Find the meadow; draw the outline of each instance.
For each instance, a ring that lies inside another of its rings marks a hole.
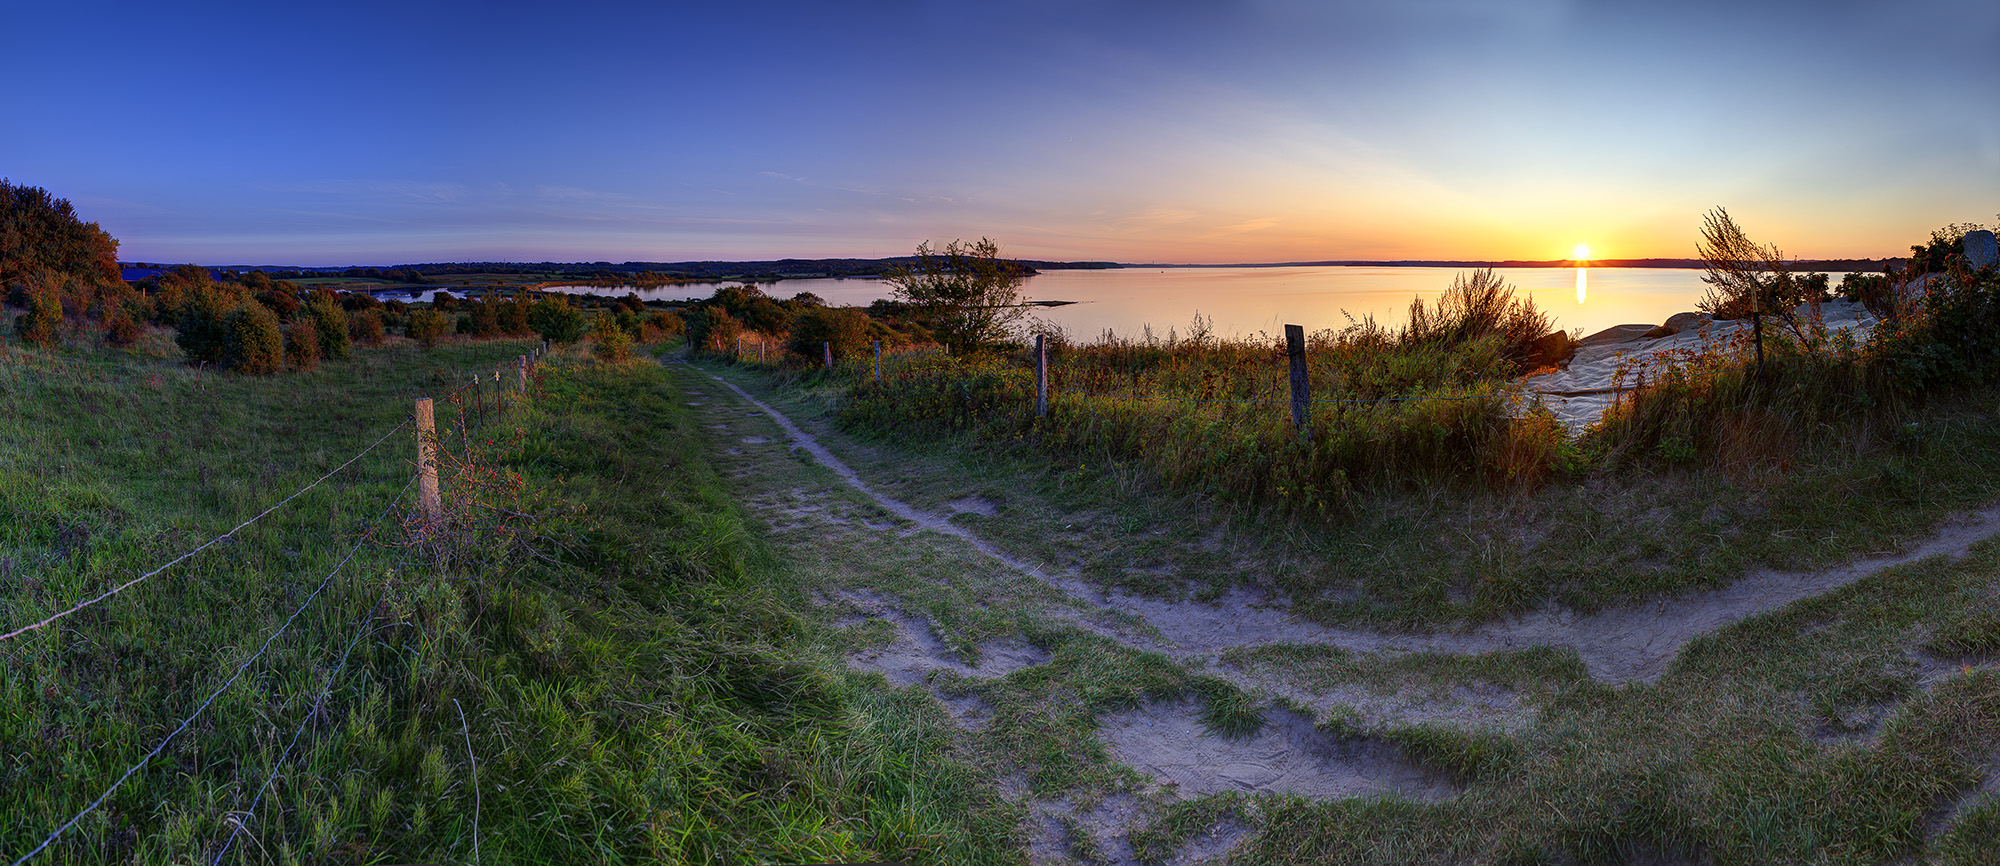
[[[909,699],[858,692],[803,654],[798,602],[701,455],[700,437],[661,367],[649,360],[607,362],[573,344],[542,360],[526,398],[505,393],[529,341],[446,339],[432,352],[400,337],[341,362],[272,377],[219,374],[183,365],[167,331],[148,329],[125,350],[82,342],[55,349],[0,345],[0,389],[10,410],[0,425],[0,622],[12,632],[150,572],[125,591],[0,643],[1,853],[30,862],[800,862],[902,858],[929,851],[935,862],[975,862],[1005,833],[948,758],[910,750],[925,708]],[[425,531],[414,518],[412,401],[438,396],[446,525]],[[504,366],[507,387],[465,385]]]

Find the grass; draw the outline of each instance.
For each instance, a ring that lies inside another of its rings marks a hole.
[[[962,735],[997,777],[1018,773],[1029,797],[1087,802],[1119,790],[1141,798],[1143,819],[1128,841],[1151,862],[1215,831],[1244,832],[1234,863],[1978,862],[1999,845],[1991,797],[1969,796],[2000,753],[2000,677],[1995,676],[1996,547],[1891,569],[1829,594],[1713,631],[1692,644],[1657,682],[1612,687],[1592,681],[1574,653],[1542,647],[1474,655],[1368,653],[1323,646],[1268,646],[1229,651],[1216,661],[1156,656],[1060,624],[1067,608],[1022,586],[982,599],[991,572],[945,561],[923,568],[840,557],[846,544],[876,544],[856,518],[851,535],[812,521],[781,531],[780,548],[845,563],[804,577],[828,587],[868,584],[943,624],[986,607],[1015,612],[979,640],[1022,639],[1048,651],[1049,662],[990,679],[940,674],[913,690],[979,698],[992,712],[983,729]],[[1252,522],[1209,498],[1174,489],[1130,461],[1062,461],[1038,449],[969,438],[889,441],[841,435],[835,420],[843,389],[835,379],[791,378],[763,387],[748,370],[710,368],[786,411],[888,495],[937,512],[977,499],[995,513],[960,513],[953,519],[1042,567],[1139,594],[1188,600],[1234,586],[1333,588],[1341,600],[1326,621],[1397,628],[1443,628],[1556,600],[1585,608],[1726,582],[1761,564],[1813,567],[1891,549],[1957,510],[1990,503],[2000,468],[1988,462],[1991,397],[1972,392],[1934,398],[1912,416],[1925,435],[1887,438],[1842,450],[1801,448],[1789,473],[1758,466],[1648,466],[1525,493],[1464,497],[1380,496],[1360,529],[1301,521]],[[1092,736],[1109,715],[1154,701],[1191,698],[1240,720],[1271,706],[1307,711],[1330,737],[1381,740],[1465,786],[1457,798],[1431,803],[1386,799],[1314,801],[1277,795],[1168,797],[1112,760]],[[1458,574],[1521,582],[1519,600],[1479,607],[1451,593]],[[1443,605],[1415,605],[1398,595],[1428,575],[1448,575]],[[738,489],[796,488],[816,470],[804,464],[777,477],[744,476]],[[1896,499],[1855,499],[1888,467],[1902,467]],[[1517,706],[1511,717],[1482,716],[1465,694],[1496,693]],[[1310,595],[1295,611],[1328,614]],[[1065,837],[1105,845],[1080,827]],[[939,611],[920,600],[959,598]]]
[[[237,822],[249,830],[229,851],[230,862],[393,862],[474,860],[482,862],[811,862],[884,859],[990,863],[1011,827],[943,740],[935,706],[857,688],[814,656],[778,570],[722,488],[665,373],[649,362],[601,364],[572,349],[541,365],[532,401],[487,401],[468,430],[457,425],[469,403],[439,407],[452,516],[444,543],[404,544],[411,437],[406,430],[351,467],[212,551],[51,627],[0,646],[0,737],[11,757],[0,777],[0,851],[24,855],[169,733],[328,575],[327,589],[206,713],[40,858],[45,862],[209,862]],[[0,423],[0,621],[17,626],[210,539],[395,429],[416,395],[435,395],[520,353],[526,344],[460,341],[428,354],[403,341],[312,372],[269,378],[218,376],[182,367],[165,336],[152,332],[137,350],[5,348],[0,385],[17,411]],[[390,518],[338,573],[333,566],[387,507]]]

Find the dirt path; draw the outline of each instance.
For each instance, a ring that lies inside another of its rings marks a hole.
[[[1097,716],[1094,738],[1111,760],[1153,781],[1140,789],[1034,795],[1020,776],[1001,779],[1001,794],[1021,809],[1031,863],[1138,863],[1130,838],[1175,801],[1211,793],[1292,794],[1319,799],[1379,796],[1422,802],[1453,799],[1466,789],[1379,739],[1326,735],[1309,713],[1337,712],[1375,732],[1419,724],[1514,734],[1543,725],[1540,706],[1528,694],[1474,677],[1436,687],[1339,682],[1314,688],[1282,664],[1244,664],[1224,653],[1290,645],[1339,648],[1380,660],[1414,652],[1463,657],[1540,647],[1572,649],[1592,678],[1610,684],[1656,682],[1691,641],[1705,633],[1847,586],[1883,569],[1936,556],[1958,556],[2000,531],[2000,507],[1971,514],[1906,550],[1819,572],[1762,572],[1722,588],[1587,614],[1548,609],[1452,633],[1417,635],[1328,628],[1290,616],[1280,600],[1238,587],[1208,601],[1166,601],[1106,589],[1071,570],[1028,560],[963,525],[996,517],[994,505],[973,491],[934,486],[918,493],[940,503],[930,511],[883,492],[913,471],[859,452],[867,478],[782,412],[738,387],[692,365],[678,365],[717,445],[718,467],[739,480],[746,503],[770,524],[772,537],[815,574],[820,599],[841,614],[836,627],[872,634],[869,649],[843,652],[850,668],[881,673],[892,687],[927,689],[974,742],[1007,722],[975,689],[939,688],[939,682],[996,683],[1051,662],[1051,654],[1014,631],[986,628],[978,617],[1030,619],[1077,629],[1133,649],[1160,653],[1191,673],[1225,679],[1253,695],[1282,698],[1305,712],[1262,703],[1263,728],[1246,737],[1224,737],[1209,729],[1195,700],[1154,701]],[[1189,838],[1166,862],[1191,864],[1225,854],[1254,829],[1226,819]],[[2000,783],[2000,772],[1990,772],[1934,828]]]
[[[1269,598],[1238,588],[1212,603],[1160,601],[1092,587],[1074,574],[1055,573],[1014,557],[942,515],[921,511],[880,492],[788,418],[735,385],[709,377],[768,416],[802,449],[883,508],[925,529],[960,539],[1002,565],[1056,588],[1079,602],[1135,616],[1157,631],[1158,636],[1131,634],[1121,636],[1144,648],[1214,661],[1226,650],[1284,644],[1331,645],[1358,652],[1429,652],[1470,655],[1546,646],[1574,649],[1593,677],[1610,684],[1657,680],[1683,648],[1697,636],[1840,588],[1883,569],[1936,556],[1962,556],[1976,543],[2000,533],[2000,505],[1973,513],[1927,541],[1900,552],[1817,572],[1757,572],[1722,588],[1585,614],[1560,609],[1539,611],[1458,633],[1418,636],[1329,628],[1295,618]]]

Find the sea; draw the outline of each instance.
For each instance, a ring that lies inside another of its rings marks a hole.
[[[1186,336],[1194,326],[1220,337],[1282,336],[1284,324],[1298,324],[1309,332],[1341,328],[1368,318],[1390,328],[1405,322],[1413,299],[1431,302],[1471,269],[1427,267],[1302,266],[1298,267],[1205,267],[1048,270],[1027,279],[1020,290],[1025,300],[1073,302],[1062,306],[1029,308],[1030,327],[1059,327],[1073,339],[1089,341],[1109,332],[1123,338]],[[1626,268],[1513,268],[1494,270],[1518,296],[1528,299],[1552,318],[1556,327],[1583,336],[1620,324],[1659,324],[1676,313],[1694,310],[1705,289],[1700,269]],[[880,279],[787,279],[761,288],[780,300],[807,291],[834,305],[862,306],[891,295],[891,287]],[[653,289],[558,287],[554,290],[615,295],[635,292],[643,299],[676,300],[709,297],[716,285],[670,286]]]

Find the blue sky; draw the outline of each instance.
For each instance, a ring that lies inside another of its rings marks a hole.
[[[1862,3],[1662,3],[1422,0],[1389,3],[1151,0],[648,3],[66,3],[9,3],[0,14],[15,75],[0,145],[0,175],[62,195],[120,239],[125,260],[334,265],[466,260],[567,261],[904,255],[925,239],[993,236],[1009,254],[1040,258],[1207,263],[1355,258],[1564,258],[1579,243],[1603,257],[1691,256],[1703,211],[1724,205],[1751,234],[1798,256],[1891,256],[1945,223],[1995,221],[2000,202],[2000,5],[1987,0]]]

